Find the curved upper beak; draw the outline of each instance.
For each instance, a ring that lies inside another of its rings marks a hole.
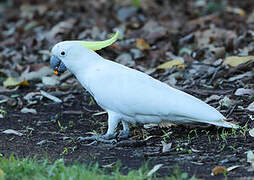
[[[57,75],[62,73],[66,71],[67,69],[63,62],[58,58],[57,57],[53,55],[52,57],[51,55],[50,61],[50,65],[52,69],[53,69],[55,74]]]

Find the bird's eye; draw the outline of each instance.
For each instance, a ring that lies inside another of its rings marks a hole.
[[[65,55],[65,52],[63,51],[62,50],[60,54],[63,56]]]

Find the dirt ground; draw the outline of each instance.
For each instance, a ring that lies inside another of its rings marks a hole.
[[[212,169],[217,166],[237,167],[227,173],[228,179],[254,179],[254,172],[247,160],[247,152],[254,149],[253,137],[249,135],[249,130],[254,128],[254,111],[248,108],[254,99],[253,61],[239,63],[235,66],[223,63],[227,57],[241,55],[250,56],[254,54],[254,28],[253,24],[254,20],[253,12],[254,2],[250,1],[173,1],[133,1],[141,4],[134,4],[130,1],[88,1],[84,3],[80,1],[46,1],[42,3],[35,0],[27,1],[5,1],[0,3],[0,13],[5,15],[0,17],[0,108],[2,117],[0,119],[0,155],[8,157],[11,153],[18,157],[48,157],[52,159],[64,158],[66,163],[81,162],[87,164],[98,162],[101,167],[120,161],[123,174],[132,169],[137,169],[148,162],[150,168],[157,164],[164,164],[158,171],[161,176],[170,175],[176,167],[192,176],[202,179],[224,179],[224,175],[211,176]],[[133,134],[129,140],[123,140],[113,144],[82,142],[77,141],[77,137],[90,135],[95,132],[100,133],[105,133],[107,126],[107,116],[88,93],[82,88],[73,75],[67,73],[59,77],[54,76],[49,68],[49,50],[56,42],[67,39],[89,39],[104,40],[114,27],[123,28],[125,39],[99,52],[103,57],[114,59],[118,62],[145,72],[156,78],[205,101],[212,106],[217,108],[221,113],[244,128],[237,130],[226,129],[208,125],[202,126],[179,125],[165,128],[156,126],[147,128],[140,124],[130,126]],[[184,69],[176,66],[172,68],[156,68],[160,64],[181,57],[184,61]],[[62,103],[58,103],[42,96],[42,91],[50,94],[61,99]],[[172,143],[169,152],[162,152],[163,146],[161,141]],[[5,83],[9,77],[16,79],[12,84]],[[9,134],[3,132],[10,129],[16,131]],[[225,47],[224,52],[215,48]],[[47,69],[42,72],[43,67]],[[165,11],[161,11],[162,6]]]

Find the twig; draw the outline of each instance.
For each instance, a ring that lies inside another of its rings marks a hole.
[[[237,106],[238,105],[235,105],[231,108],[230,108],[226,116],[227,119],[233,112]]]

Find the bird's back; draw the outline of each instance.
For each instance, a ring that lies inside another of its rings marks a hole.
[[[190,95],[171,87],[166,84],[155,79],[142,72],[121,65],[111,61],[105,60],[104,62],[95,67],[90,72],[88,79],[88,87],[99,105],[100,105],[105,109],[114,111],[130,117],[148,116],[157,118],[154,119],[162,118],[162,120],[179,121],[194,121],[198,120],[201,122],[205,122],[215,120],[225,119],[225,117],[212,107],[200,100]]]

